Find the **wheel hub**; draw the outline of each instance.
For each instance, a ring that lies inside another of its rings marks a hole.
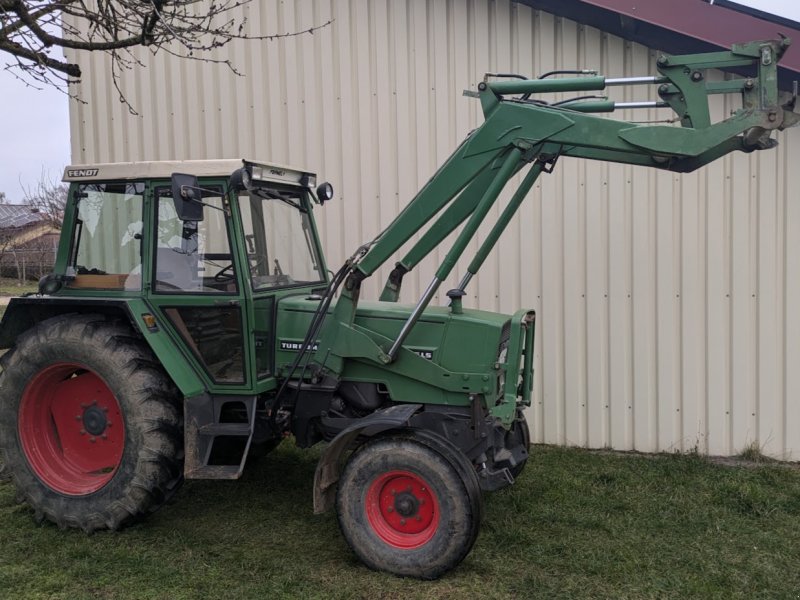
[[[385,542],[397,548],[410,549],[422,546],[434,536],[439,526],[440,516],[438,498],[426,480],[413,472],[396,470],[384,473],[375,479],[370,485],[367,491],[367,519],[376,534]]]
[[[404,517],[412,517],[417,514],[420,504],[418,499],[413,495],[410,490],[396,495],[394,506],[396,512]]]
[[[111,390],[99,376],[82,365],[74,363],[56,363],[43,369],[33,377],[24,390],[20,403],[18,418],[18,432],[22,448],[32,470],[41,481],[53,490],[68,496],[81,496],[96,492],[112,480],[121,462],[125,446],[125,429],[120,405]]]
[[[83,413],[82,420],[85,431],[92,436],[101,436],[105,431],[107,427],[108,421],[106,414],[107,409],[101,409],[95,402],[93,405],[86,408]]]

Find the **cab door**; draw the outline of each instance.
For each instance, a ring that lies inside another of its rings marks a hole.
[[[323,292],[327,283],[326,271],[313,219],[311,203],[307,187],[265,181],[255,184],[250,190],[239,193],[236,207],[241,223],[241,235],[243,251],[242,262],[247,265],[243,272],[248,299],[252,296],[252,325],[257,385],[260,391],[270,389],[279,373],[275,355],[276,344],[297,344],[303,339],[305,332],[291,332],[300,339],[284,340],[277,335],[279,325],[286,334],[286,324],[276,323],[277,305],[281,298],[295,295],[307,296],[316,292]]]
[[[253,390],[254,377],[250,370],[252,349],[244,332],[249,331],[246,291],[239,263],[239,255],[233,244],[234,221],[224,184],[202,183],[202,218],[196,222],[179,220],[169,183],[154,186],[152,207],[153,223],[149,258],[148,299],[180,349],[195,365],[204,378],[210,392],[226,394]]]

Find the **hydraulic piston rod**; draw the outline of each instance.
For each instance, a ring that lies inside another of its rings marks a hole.
[[[446,279],[460,256],[461,256],[491,207],[494,203],[522,157],[522,151],[516,147],[511,149],[503,164],[486,190],[480,202],[454,243],[425,292],[417,304],[387,353],[390,360],[394,360],[405,339],[429,303],[442,281]]]
[[[459,290],[464,291],[471,278],[476,274],[484,262],[517,211],[544,168],[544,163],[537,161],[533,165],[505,208],[468,267],[467,272],[459,285]]]
[[[649,84],[657,84],[669,82],[669,79],[665,77],[651,76],[641,76],[637,77],[617,78],[605,78],[605,87],[616,86]]]
[[[615,109],[630,109],[653,108],[665,108],[670,107],[668,103],[660,101],[634,101],[630,102],[615,102]]]

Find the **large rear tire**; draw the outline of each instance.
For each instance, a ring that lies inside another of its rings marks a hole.
[[[369,441],[356,450],[347,463],[338,484],[337,510],[340,527],[347,542],[363,562],[370,568],[399,575],[427,579],[435,579],[459,564],[470,551],[478,535],[481,517],[480,487],[474,468],[460,452],[445,440],[428,432],[410,431],[389,434]]]
[[[21,336],[5,363],[0,379],[0,452],[20,498],[34,509],[37,520],[47,519],[63,527],[77,527],[89,532],[101,529],[117,529],[157,509],[172,496],[182,482],[183,458],[181,395],[144,342],[124,322],[112,321],[100,315],[65,315],[46,320]]]

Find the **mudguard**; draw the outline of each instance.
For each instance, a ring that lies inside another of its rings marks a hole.
[[[186,398],[196,396],[206,391],[202,380],[185,357],[160,327],[149,329],[142,319],[144,314],[153,312],[147,303],[137,298],[122,298],[29,296],[12,298],[0,323],[0,348],[10,348],[14,346],[17,337],[44,320],[63,314],[74,313],[80,314],[95,313],[127,320],[135,331],[140,333],[161,364],[168,365],[167,373]]]
[[[333,507],[335,499],[336,484],[339,480],[341,456],[359,436],[372,437],[384,431],[408,426],[411,418],[423,406],[419,404],[401,404],[375,412],[344,429],[332,440],[319,459],[315,473],[313,498],[315,514],[319,514],[328,510]]]

